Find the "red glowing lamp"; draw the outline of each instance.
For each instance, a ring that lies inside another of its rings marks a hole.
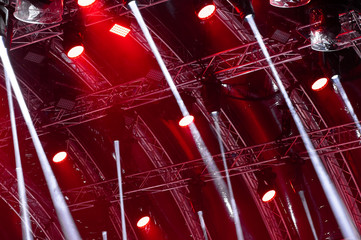
[[[53,162],[56,163],[57,163],[61,162],[67,158],[67,152],[63,151],[59,151],[61,152],[56,153],[53,158]]]
[[[313,83],[311,87],[312,89],[312,90],[316,91],[320,91],[326,87],[328,83],[328,78],[324,77],[322,78],[320,78]]]
[[[272,200],[276,197],[276,191],[273,189],[272,189],[268,191],[262,196],[262,201],[264,202],[268,202]]]
[[[198,16],[201,20],[205,20],[211,17],[215,14],[216,10],[216,6],[213,4],[209,4],[207,5],[200,9],[200,10],[197,15],[198,15]]]
[[[179,121],[179,126],[184,127],[185,127],[191,124],[194,120],[194,116],[190,115],[188,115],[184,117]]]
[[[70,58],[75,58],[80,56],[84,51],[84,47],[82,45],[78,45],[73,47],[67,52],[67,56]]]
[[[87,7],[93,4],[96,0],[78,0],[78,5],[82,7]]]
[[[148,225],[150,221],[150,217],[149,216],[145,216],[141,218],[140,218],[137,223],[137,227],[139,228],[143,228]]]

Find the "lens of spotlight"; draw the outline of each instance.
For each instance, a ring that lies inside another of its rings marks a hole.
[[[150,220],[150,217],[149,216],[146,216],[142,217],[142,218],[138,220],[137,225],[138,228],[142,228],[149,224]]]
[[[323,89],[327,86],[328,82],[328,78],[324,77],[322,78],[321,78],[317,80],[313,83],[311,87],[313,89],[311,90],[318,91],[319,91]]]
[[[179,126],[184,127],[189,125],[194,121],[194,117],[191,115],[190,115],[183,117],[179,122]]]
[[[96,1],[94,0],[78,0],[78,5],[82,7],[86,7],[91,5]]]
[[[63,151],[56,153],[53,158],[53,162],[57,163],[61,162],[66,159],[67,155],[68,154],[64,151]]]
[[[207,5],[200,10],[198,14],[198,17],[202,20],[208,19],[208,18],[212,17],[215,13],[216,8],[214,4],[211,4]]]
[[[270,190],[268,191],[263,195],[262,200],[264,202],[268,202],[274,199],[276,195],[276,191],[274,190]]]
[[[80,45],[76,46],[72,48],[68,51],[67,56],[70,58],[75,58],[79,56],[83,53],[84,49],[84,47]]]

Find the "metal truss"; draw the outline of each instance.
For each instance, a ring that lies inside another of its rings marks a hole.
[[[270,142],[236,149],[229,151],[225,153],[227,161],[232,163],[229,169],[231,176],[234,176],[256,171],[269,166],[279,166],[285,164],[290,160],[289,153],[290,149],[304,149],[301,137],[298,135]],[[130,198],[134,194],[142,192],[154,193],[166,191],[187,186],[190,179],[188,178],[177,179],[179,175],[185,176],[187,172],[195,169],[201,171],[205,169],[202,159],[195,159],[181,163],[169,165],[138,173],[124,176],[124,184],[130,187],[124,192],[126,198]],[[328,146],[320,146],[316,147],[317,153],[321,156],[326,156],[353,150],[360,149],[359,138],[354,134],[357,129],[354,123],[347,124],[310,132],[309,135],[314,141],[323,141],[328,142]],[[118,200],[117,183],[117,179],[112,179],[65,191],[64,195],[69,196],[69,207],[73,210],[91,208],[94,201],[91,194],[101,189],[112,189],[113,195],[109,196],[114,200]],[[176,179],[171,182],[154,184],[153,179],[159,178],[163,175],[167,175],[171,179]],[[255,155],[263,160],[246,163],[242,162],[244,158],[248,157],[252,159]],[[206,182],[212,181],[212,177],[205,170],[203,178]],[[212,155],[217,165],[221,164],[221,155]],[[306,150],[299,152],[300,157],[304,159],[309,159]],[[342,143],[335,142],[334,139],[343,139]],[[220,169],[220,173],[224,173],[224,169]],[[270,158],[270,152],[274,157]],[[274,156],[275,151],[279,154]]]
[[[361,194],[360,187],[351,169],[350,164],[345,156],[344,151],[338,152],[333,155],[329,154],[323,157],[323,151],[320,152],[321,158],[331,177],[355,223],[357,228],[361,231],[361,210],[360,212]],[[316,107],[301,85],[295,88],[291,96],[292,102],[293,100],[297,112],[303,122],[303,124],[308,132],[318,130],[321,128],[327,128],[328,126],[326,122],[320,114]],[[324,140],[310,138],[316,148],[328,148],[329,144],[333,145],[336,144],[344,144],[343,138],[336,137],[332,138],[328,138]],[[286,67],[288,66],[284,65],[278,69],[284,79],[291,79],[297,81],[291,71]],[[352,133],[357,136],[356,132]]]
[[[56,219],[54,212],[48,205],[49,204],[48,200],[38,194],[27,186],[26,192],[30,217],[33,224],[32,235],[37,239],[65,239],[60,228],[58,224],[54,219]],[[0,196],[4,202],[8,204],[13,211],[21,218],[18,212],[21,204],[18,194],[17,189],[17,179],[15,175],[8,170],[5,166],[0,163]]]
[[[258,209],[271,238],[282,240],[291,239],[287,226],[284,221],[283,216],[276,203],[274,202],[267,204],[262,202],[257,192],[258,184],[258,180],[252,171],[243,173],[241,176],[245,182],[252,197]],[[244,140],[223,110],[220,110],[218,119],[220,128],[220,135],[226,151],[231,151],[247,146]],[[255,163],[259,162],[258,156],[251,149],[245,154],[239,155],[237,162],[233,162],[231,166],[237,167],[249,163]],[[203,115],[208,121],[214,132],[218,132],[214,124],[214,119],[211,118],[205,108],[197,91],[195,94],[198,100],[198,104],[197,104]],[[251,166],[248,170],[254,170]]]
[[[161,168],[174,163],[153,132],[150,129],[142,118],[138,114],[135,121],[135,122],[131,129],[135,138],[138,142],[156,169],[157,168]],[[186,186],[185,188],[172,189],[170,192],[180,211],[182,215],[193,238],[197,240],[202,240],[203,236],[202,231],[198,218],[191,205],[190,200],[187,196],[189,192]],[[174,175],[175,174],[169,175],[165,173],[161,175],[162,181],[166,184],[170,182],[175,181],[182,179],[182,177],[180,174]]]

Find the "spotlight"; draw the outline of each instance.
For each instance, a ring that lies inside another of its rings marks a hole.
[[[140,218],[137,223],[137,227],[139,228],[143,228],[147,226],[148,224],[149,226],[150,221],[150,217],[148,216],[144,216]]]
[[[67,152],[65,151],[61,151],[57,153],[53,156],[53,161],[54,163],[58,163],[64,161],[67,157]]]
[[[312,25],[310,34],[311,48],[316,51],[320,51],[325,52],[338,50],[337,40],[336,37],[340,33],[341,29],[341,25],[339,20],[339,16],[337,10],[331,9],[313,8],[310,13],[310,21]]]
[[[258,187],[257,191],[261,198],[263,202],[268,202],[272,200],[276,197],[276,190],[273,183],[274,183],[274,179],[276,178],[276,174],[274,173],[269,169],[268,169],[263,170],[263,171],[255,173],[256,176],[258,180]]]
[[[194,116],[190,115],[183,117],[179,122],[179,126],[184,127],[185,127],[191,124],[194,120]]]
[[[78,57],[84,52],[84,48],[82,44],[82,35],[80,31],[74,27],[67,25],[64,29],[64,39],[63,44],[64,50],[68,57],[70,58],[74,58]]]
[[[316,91],[320,91],[326,87],[329,81],[330,80],[326,77],[322,77],[322,78],[315,79],[317,80],[313,82],[311,86],[312,90]]]
[[[51,24],[58,23],[62,21],[63,9],[63,0],[37,0],[39,1],[31,0],[17,0],[15,8],[14,17],[21,21],[29,23],[38,24]]]
[[[201,20],[205,20],[208,19],[214,15],[216,11],[216,7],[213,2],[213,0],[195,0],[194,3],[195,7],[195,11],[197,15]]]
[[[286,8],[293,8],[302,6],[307,4],[311,1],[309,0],[270,0],[270,5],[275,6],[273,7]]]
[[[269,185],[267,181],[263,180],[260,180],[258,184],[258,193],[260,196],[263,202],[268,202],[272,200],[276,197],[276,190],[270,185]]]
[[[126,37],[130,31],[131,29],[120,25],[118,24],[114,24],[112,28],[109,31],[118,35],[122,37]]]
[[[254,11],[253,7],[251,3],[251,0],[232,0],[231,2],[233,6],[242,19],[247,18],[251,17],[249,16],[254,16]]]
[[[219,112],[221,107],[222,87],[222,83],[213,75],[215,74],[211,74],[204,78],[205,79],[201,82],[203,83],[202,90],[202,96],[204,103],[205,106],[209,114],[210,113],[215,112]]]
[[[96,0],[78,0],[77,2],[79,6],[83,7],[87,7],[93,4]]]

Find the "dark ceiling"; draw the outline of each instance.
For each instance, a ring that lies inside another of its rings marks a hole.
[[[135,19],[128,9],[119,0],[99,0],[88,8],[80,9],[73,0],[64,2],[63,24],[27,24],[12,18],[14,26],[10,57],[36,128],[49,159],[59,149],[67,149],[69,156],[67,161],[51,165],[83,239],[102,239],[102,231],[107,231],[109,239],[121,239],[121,221],[113,140],[120,140],[127,233],[129,239],[205,239],[194,207],[203,210],[209,240],[237,239],[234,225],[212,181],[212,174],[207,171],[189,129],[178,126],[181,113],[162,73]],[[207,146],[223,176],[224,172],[214,122],[208,111],[219,104],[221,135],[245,239],[273,240],[294,239],[314,239],[298,191],[304,191],[318,239],[342,239],[341,233],[312,166],[289,111],[276,85],[266,61],[247,23],[239,17],[227,0],[214,1],[218,9],[216,15],[205,21],[199,20],[194,12],[192,0],[138,0],[138,4],[164,60]],[[359,231],[361,230],[361,179],[360,147],[354,123],[332,83],[320,92],[311,91],[309,82],[323,67],[324,59],[337,58],[343,84],[356,113],[360,117],[361,75],[361,18],[358,7],[359,1],[312,1],[304,7],[285,9],[271,7],[267,1],[253,0],[256,22],[288,93],[317,151],[329,172]],[[16,107],[21,154],[35,239],[64,239],[35,150],[20,112]],[[0,179],[0,208],[1,214],[0,239],[21,239],[21,221],[16,213],[19,207],[15,174],[15,168],[5,85],[4,80],[1,84]],[[340,51],[322,53],[311,50],[309,36],[310,30],[309,13],[313,7],[331,7],[338,6],[341,30],[338,42]],[[63,25],[78,24],[79,18],[84,25],[83,40],[85,55],[71,60],[63,53]],[[258,182],[271,175],[278,194],[272,202],[263,203],[257,193]],[[131,24],[131,32],[125,39],[108,31],[115,22]],[[140,212],[148,212],[152,219],[151,226],[145,230],[135,227]],[[273,35],[277,29],[289,35],[285,42],[277,41]],[[216,92],[210,85],[219,87]]]

